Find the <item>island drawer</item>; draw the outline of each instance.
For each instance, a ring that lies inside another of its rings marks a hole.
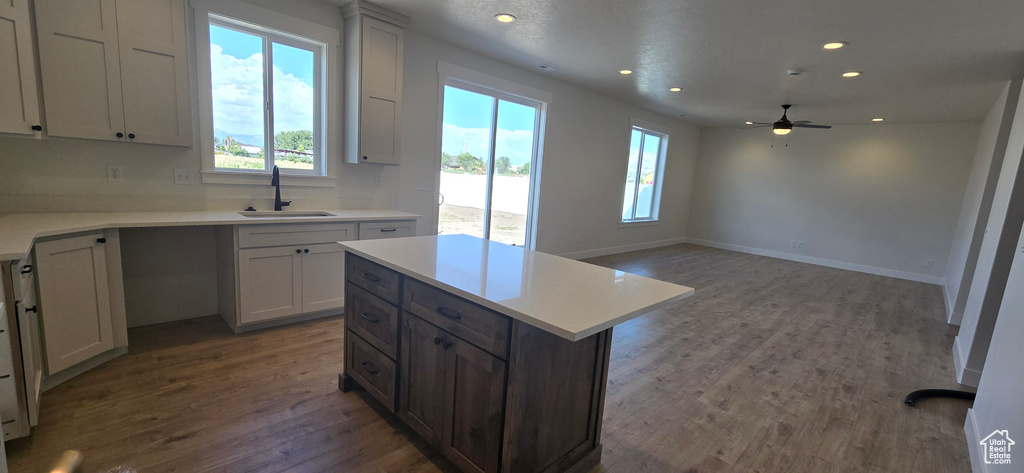
[[[347,327],[393,360],[397,355],[398,325],[398,308],[369,293],[350,282],[346,288],[346,299]]]
[[[404,309],[468,342],[481,348],[502,359],[507,359],[508,341],[511,323],[509,318],[481,307],[428,285],[407,277],[405,280]]]
[[[346,254],[346,277],[348,281],[392,304],[399,305],[399,275],[394,271],[355,255],[350,252]]]
[[[349,330],[346,335],[347,343],[346,363],[347,367],[346,372],[371,394],[381,402],[394,413],[396,406],[396,364],[382,353],[366,342],[353,332]]]

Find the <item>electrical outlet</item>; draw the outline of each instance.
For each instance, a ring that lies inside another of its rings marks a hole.
[[[934,260],[930,259],[928,259],[927,261],[926,259],[925,266],[928,267],[933,267],[934,265]]]
[[[187,168],[175,168],[174,171],[174,180],[175,184],[187,184],[191,185],[196,183],[195,178],[194,170]]]
[[[427,179],[417,179],[417,191],[428,191],[432,190],[431,182]]]
[[[378,177],[375,184],[376,188],[381,188],[382,186],[382,178],[380,177]]]
[[[113,165],[107,164],[107,173],[108,181],[113,182],[121,182],[124,180],[123,169],[123,165]]]
[[[797,242],[797,247],[802,249],[804,246],[804,242],[800,241]]]
[[[796,240],[792,240],[791,243],[791,247],[795,248],[797,246],[797,242]]]

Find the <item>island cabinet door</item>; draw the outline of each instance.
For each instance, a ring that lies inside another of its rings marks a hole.
[[[442,342],[442,332],[434,326],[405,312],[402,333],[402,354],[399,402],[399,414],[402,419],[422,436],[436,446],[441,445],[441,418],[443,411],[444,366],[445,360]]]
[[[441,346],[445,348],[445,384],[442,447],[443,454],[466,472],[498,473],[500,464],[500,445],[502,428],[506,365],[503,361],[464,341],[446,334]]]

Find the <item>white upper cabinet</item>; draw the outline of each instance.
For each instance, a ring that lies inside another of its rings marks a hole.
[[[0,0],[0,65],[0,114],[0,133],[32,134],[41,129],[39,117],[34,58],[30,28],[28,0]]]
[[[400,128],[403,76],[403,30],[408,21],[407,17],[363,1],[355,1],[343,7],[346,37],[345,118],[345,161],[351,163],[360,162],[398,165],[400,158]]]
[[[186,146],[192,145],[191,120],[183,0],[78,0],[74,2],[59,0],[35,0],[44,104],[48,135],[129,142]]]

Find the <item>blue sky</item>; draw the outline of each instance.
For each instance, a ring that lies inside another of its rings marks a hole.
[[[210,30],[211,46],[211,75],[213,90],[214,125],[216,129],[230,134],[252,136],[251,141],[263,141],[257,137],[266,135],[263,129],[263,45],[262,38],[211,24]],[[314,94],[314,56],[312,52],[272,42],[274,85],[274,131],[313,130]],[[260,142],[246,144],[263,145]]]
[[[442,137],[442,151],[454,155],[460,154],[464,148],[470,153],[482,159],[488,157],[490,144],[490,123],[492,118],[494,102],[491,97],[457,88],[445,86]],[[508,156],[513,165],[521,165],[531,161],[534,124],[537,109],[512,102],[498,101],[497,145],[495,151],[497,156]]]

